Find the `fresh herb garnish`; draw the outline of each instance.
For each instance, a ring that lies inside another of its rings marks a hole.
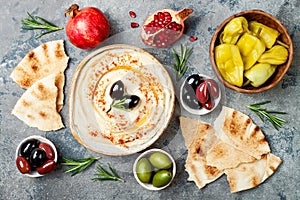
[[[23,25],[22,29],[25,30],[35,30],[37,29],[44,30],[42,33],[34,37],[37,39],[43,36],[44,35],[57,31],[64,29],[57,26],[43,18],[38,16],[33,16],[29,13],[27,11],[27,13],[29,17],[22,20],[21,21]]]
[[[181,44],[180,56],[174,49],[171,50],[176,62],[174,65],[174,69],[177,73],[176,78],[177,76],[177,80],[178,80],[185,74],[189,67],[189,66],[186,65],[188,59],[192,53],[193,52],[193,48],[190,48],[190,49],[186,46],[184,46]]]
[[[60,164],[70,167],[68,169],[64,170],[64,173],[67,173],[72,172],[72,175],[70,176],[73,176],[83,171],[87,168],[97,160],[100,158],[91,157],[89,158],[81,158],[77,159],[71,158],[63,158],[64,162]]]
[[[127,111],[131,110],[129,108],[125,107],[126,102],[126,98],[124,98],[120,100],[113,99],[112,104],[111,102],[110,108],[105,112],[108,113],[110,112],[112,108],[116,108],[122,110]]]
[[[109,172],[106,170],[100,165],[97,166],[97,169],[98,173],[93,175],[96,177],[91,179],[94,181],[104,181],[108,180],[115,181],[120,181],[124,182],[124,179],[119,176],[111,166],[109,163],[108,165],[110,172]]]
[[[266,117],[267,120],[269,120],[276,130],[283,127],[282,123],[283,124],[287,122],[285,120],[275,116],[272,114],[288,114],[285,112],[275,111],[264,109],[266,108],[262,108],[259,106],[264,105],[272,102],[270,101],[265,101],[263,102],[250,105],[246,105],[246,107],[250,109],[252,111],[264,122]]]

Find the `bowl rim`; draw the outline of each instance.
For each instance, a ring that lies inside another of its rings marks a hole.
[[[254,10],[245,10],[234,14],[225,19],[224,21],[219,24],[211,39],[209,49],[210,60],[212,68],[220,82],[230,89],[241,93],[245,93],[250,94],[259,93],[270,89],[279,83],[282,79],[291,66],[294,54],[294,49],[292,40],[288,31],[286,27],[275,17],[269,13],[266,12],[262,10],[256,9],[252,9]],[[232,19],[238,17],[242,16],[248,14],[257,14],[261,15],[266,16],[271,19],[277,24],[281,27],[282,31],[281,34],[284,34],[290,44],[289,43],[288,53],[289,51],[288,60],[282,65],[286,65],[286,66],[280,75],[270,84],[259,87],[252,89],[247,89],[240,87],[239,87],[232,85],[223,79],[217,67],[214,59],[215,55],[214,50],[216,42],[220,33],[228,22]]]
[[[160,190],[164,189],[170,185],[174,178],[176,174],[176,163],[172,155],[169,153],[161,149],[157,148],[154,148],[147,150],[142,153],[136,158],[134,163],[133,166],[133,173],[136,180],[141,186],[149,190]],[[172,178],[168,184],[162,187],[156,187],[154,186],[150,183],[144,183],[140,181],[137,175],[136,168],[137,164],[139,160],[147,155],[151,154],[156,152],[160,152],[168,156],[170,159],[172,163]]]
[[[55,163],[57,163],[58,157],[58,153],[56,147],[53,142],[46,138],[42,136],[38,135],[33,135],[28,137],[27,137],[22,140],[18,145],[16,149],[15,156],[15,160],[16,160],[20,153],[20,149],[22,144],[27,141],[31,139],[36,139],[42,142],[46,143],[50,145],[54,152],[55,157],[54,158]],[[47,174],[40,174],[35,170],[28,173],[23,174],[29,177],[35,177],[33,178],[41,177]]]

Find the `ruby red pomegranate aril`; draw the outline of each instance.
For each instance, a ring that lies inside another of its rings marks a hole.
[[[129,14],[131,18],[136,18],[136,13],[133,11],[129,11]]]
[[[142,28],[141,36],[144,43],[151,46],[158,47],[166,47],[170,45],[180,38],[183,32],[184,28],[184,21],[193,11],[192,9],[186,8],[177,12],[170,9],[166,9],[159,11],[154,14],[149,16],[145,21]]]
[[[138,28],[139,26],[139,24],[135,22],[131,22],[131,28]]]

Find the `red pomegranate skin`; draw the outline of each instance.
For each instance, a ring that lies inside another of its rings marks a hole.
[[[90,49],[94,48],[104,41],[109,35],[110,29],[110,25],[108,20],[104,14],[98,9],[93,7],[88,7],[81,10],[74,16],[70,18],[66,26],[66,33],[71,43],[77,47],[83,49]]]

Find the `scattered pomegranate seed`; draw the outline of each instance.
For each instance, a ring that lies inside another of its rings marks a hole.
[[[136,13],[133,11],[129,11],[129,14],[131,18],[136,18]]]
[[[196,41],[198,38],[195,36],[190,36],[189,40],[192,42]]]
[[[131,28],[135,28],[139,27],[139,24],[135,22],[131,22]]]

